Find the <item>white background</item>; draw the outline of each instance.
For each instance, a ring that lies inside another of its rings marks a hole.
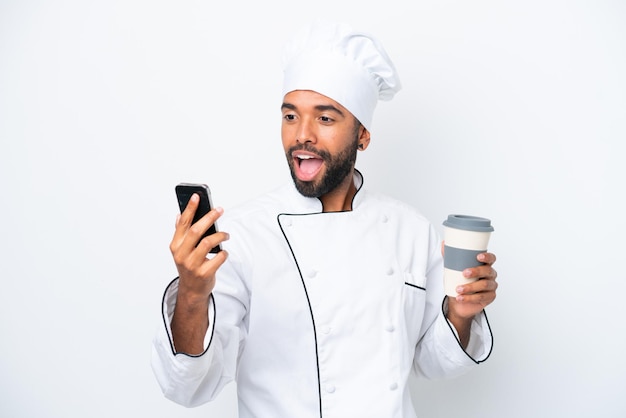
[[[621,1],[507,1],[421,0],[280,2],[276,0],[242,2],[125,0],[93,1],[38,1],[0,0],[0,277],[0,414],[4,417],[236,417],[235,386],[231,384],[215,403],[188,410],[163,398],[149,366],[151,338],[159,322],[160,299],[165,285],[176,275],[167,249],[177,211],[173,185],[184,180],[210,183],[216,203],[227,208],[289,180],[280,142],[280,50],[291,32],[314,16],[346,21],[379,37],[396,63],[405,87],[393,101],[379,105],[372,130],[372,144],[357,163],[370,187],[413,203],[439,227],[449,212],[490,217],[496,229],[489,248],[498,255],[499,294],[488,312],[496,338],[492,358],[471,373],[453,381],[413,382],[416,409],[421,417],[626,417],[626,376],[624,240],[626,229],[624,196],[626,122],[626,4]]]

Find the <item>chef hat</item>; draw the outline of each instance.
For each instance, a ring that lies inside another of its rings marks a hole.
[[[395,67],[380,42],[369,34],[355,31],[348,25],[319,20],[310,25],[301,29],[285,47],[283,57],[283,95],[295,90],[313,90],[338,102],[352,113],[366,128],[370,129],[374,110],[378,100],[391,100],[401,86]]]

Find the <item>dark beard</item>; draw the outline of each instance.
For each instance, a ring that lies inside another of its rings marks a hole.
[[[358,142],[358,138],[356,135],[354,140],[345,148],[333,158],[328,152],[318,150],[311,146],[306,144],[297,145],[290,148],[286,154],[291,173],[292,178],[297,189],[303,196],[318,198],[334,190],[351,173],[356,161]],[[319,182],[307,181],[302,181],[297,178],[294,171],[292,153],[299,150],[304,150],[312,152],[316,154],[323,159],[326,169],[323,177]]]

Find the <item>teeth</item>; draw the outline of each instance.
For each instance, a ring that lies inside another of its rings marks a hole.
[[[307,155],[298,155],[297,158],[302,159],[313,159],[314,157]]]

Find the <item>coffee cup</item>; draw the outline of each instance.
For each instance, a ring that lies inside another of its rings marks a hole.
[[[469,284],[477,279],[468,279],[463,276],[463,269],[479,266],[485,264],[477,260],[477,255],[486,252],[491,233],[494,230],[489,219],[474,216],[454,214],[448,216],[447,220],[443,222],[444,228],[444,287],[446,295],[456,297],[457,295],[456,288],[460,285]]]

